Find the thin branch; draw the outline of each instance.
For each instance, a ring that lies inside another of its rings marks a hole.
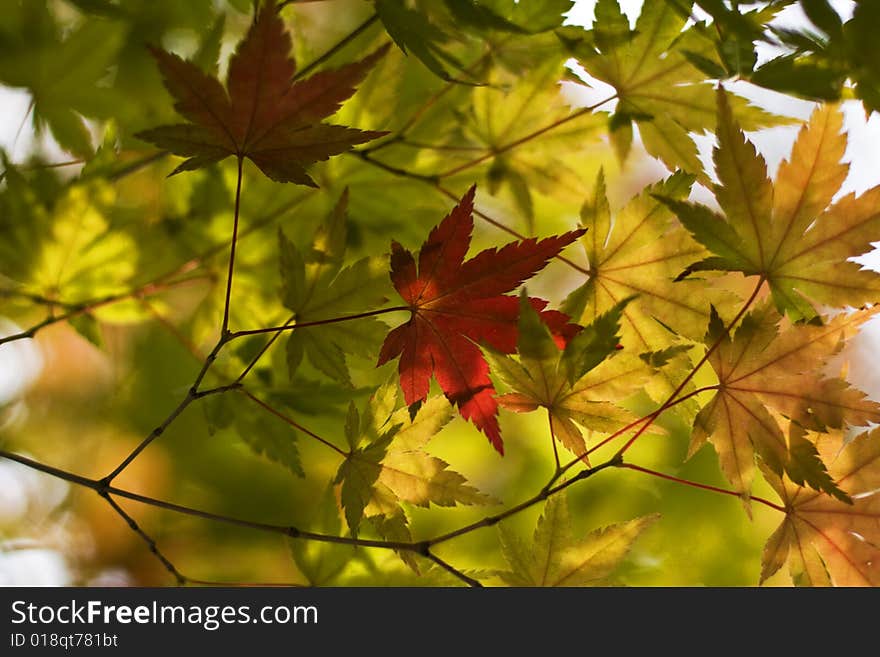
[[[270,339],[266,342],[238,376],[236,382],[242,382],[244,379],[257,364],[262,357],[281,336],[283,331],[295,320],[295,315],[291,315],[279,331],[273,334]]]
[[[704,355],[658,409],[648,416],[649,420],[643,424],[619,451],[621,455],[627,451],[653,422],[668,406],[686,386],[727,337],[734,326],[740,321],[757,297],[764,283],[764,278],[761,276],[749,298],[745,302],[731,322],[726,326],[719,337],[709,348]]]
[[[234,205],[234,213],[233,228],[230,252],[223,318],[221,329],[221,338],[227,334],[228,328],[232,285],[234,269],[236,246],[238,231],[240,202],[243,167],[243,159],[240,155],[237,159],[237,178]]]
[[[480,520],[424,542],[429,547],[445,542],[471,532],[479,528],[492,526],[503,520],[543,501],[579,481],[584,480],[607,468],[619,466],[622,462],[622,458],[616,457],[601,464],[580,472],[573,478],[554,487],[546,487],[534,496],[515,506],[501,513],[486,517]]]
[[[27,467],[70,483],[78,485],[98,491],[99,486],[97,481],[35,460],[25,456],[4,450],[0,450],[0,457],[16,462]]]
[[[207,357],[186,395],[164,420],[145,438],[131,452],[113,471],[102,480],[105,485],[109,485],[142,451],[165,432],[170,425],[192,402],[216,391],[222,391],[230,388],[225,386],[211,391],[200,392],[198,388],[226,341],[222,336]],[[237,387],[238,384],[231,384],[231,387]]]
[[[429,550],[426,550],[423,555],[426,558],[430,560],[469,586],[475,588],[481,588],[484,586],[478,581],[468,576]]]
[[[584,456],[588,456],[619,436],[636,427],[643,422],[647,422],[651,415],[640,418],[619,429],[589,449],[577,459],[574,460],[562,468],[562,473],[580,461]],[[718,385],[712,385],[699,388],[679,398],[667,405],[666,410],[686,401],[691,398],[705,392],[718,389]]]
[[[82,164],[86,161],[82,159],[74,159],[76,160],[62,161],[63,162],[37,164],[26,166],[15,166],[14,168],[24,171],[29,171],[49,169],[60,168]],[[7,177],[8,170],[4,170],[3,172],[0,172],[0,183]]]
[[[151,431],[149,435],[139,443],[119,465],[109,474],[103,480],[106,485],[109,485],[121,472],[125,470],[132,461],[150,444],[164,433],[168,427],[196,398],[193,390],[190,390],[187,394],[161,423]]]
[[[379,19],[378,15],[374,13],[350,33],[344,37],[328,50],[316,59],[298,71],[294,76],[294,80],[300,79],[317,67],[325,62],[364,32]]]
[[[0,297],[5,298],[21,299],[35,304],[47,306],[51,308],[58,307],[67,310],[75,310],[80,308],[80,305],[67,303],[35,293],[33,293],[22,290],[4,288],[0,290]]]
[[[388,164],[374,158],[365,150],[353,149],[345,153],[353,155],[370,164],[376,167],[398,176],[429,183],[433,185],[438,183],[439,177],[435,175],[430,175],[420,174]]]
[[[113,182],[117,181],[151,164],[167,157],[169,153],[165,151],[159,151],[124,165],[115,171],[110,173],[106,177],[107,180]]]
[[[109,494],[101,493],[101,497],[106,500],[116,513],[122,517],[133,531],[146,543],[149,549],[175,579],[178,585],[181,586],[187,583],[188,579],[178,571],[174,565],[159,549],[154,539],[151,538],[125,510],[121,508]]]
[[[621,465],[621,467],[651,475],[660,478],[693,487],[727,495],[743,499],[743,495],[734,491],[725,489],[680,478],[636,465],[627,463]],[[748,499],[757,502],[775,510],[785,513],[786,509],[782,506],[774,503],[764,498],[755,496],[749,496]]]
[[[196,392],[194,395],[196,400],[209,396],[223,393],[235,390],[240,390],[242,386],[240,382],[235,382],[228,384],[219,386],[209,389]]]
[[[17,144],[28,118],[33,112],[35,105],[35,99],[32,95],[26,112],[21,121],[15,134],[10,150],[10,157],[14,154]]]
[[[482,146],[447,145],[443,144],[434,144],[401,138],[396,140],[387,142],[383,142],[383,144],[397,143],[404,146],[421,149],[430,150],[454,152],[485,152],[490,150]]]
[[[332,318],[299,323],[292,323],[288,322],[281,326],[270,327],[257,329],[240,330],[229,334],[229,340],[235,339],[246,336],[273,333],[278,333],[291,330],[303,328],[337,323],[365,318],[393,312],[404,311],[410,310],[409,306],[396,306],[388,308]]]
[[[121,301],[148,296],[197,280],[197,278],[186,278],[178,281],[164,282],[149,282],[138,288],[125,292],[77,304],[58,302],[56,304],[68,310],[62,314],[49,316],[24,331],[0,338],[0,345],[18,340],[32,338],[41,330],[47,327],[76,317],[83,314]],[[45,303],[41,300],[36,303]]]
[[[538,503],[578,482],[587,479],[606,468],[619,466],[623,463],[619,457],[578,473],[575,477],[552,488],[546,488],[531,498],[502,513],[488,517],[427,541],[411,542],[367,539],[331,535],[302,530],[294,526],[257,522],[210,512],[154,498],[110,485],[104,480],[91,479],[0,449],[0,458],[5,458],[52,476],[97,491],[103,495],[112,495],[180,514],[244,528],[283,535],[291,538],[346,545],[393,550],[403,550],[425,555],[429,553],[432,546],[442,543],[484,527],[491,526]]]
[[[310,585],[296,582],[291,583],[267,582],[229,582],[187,578],[185,584],[190,585],[208,587],[219,587],[223,588],[227,587],[242,588],[304,588]]]

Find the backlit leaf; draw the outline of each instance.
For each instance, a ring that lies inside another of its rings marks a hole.
[[[606,584],[614,571],[626,557],[638,536],[657,520],[659,516],[647,516],[597,529],[580,538],[575,538],[565,496],[558,495],[548,499],[530,542],[524,542],[503,524],[499,526],[503,552],[511,570],[499,573],[503,580],[511,586],[545,587],[556,586],[593,586]]]
[[[786,514],[784,521],[767,542],[763,554],[761,580],[767,579],[787,562],[794,582],[799,585],[880,586],[880,444],[880,429],[862,434],[845,444],[839,435],[831,434],[812,437],[822,459],[827,463],[830,476],[853,500],[848,504],[820,492],[797,486],[787,479],[768,473],[768,479],[782,499]]]
[[[504,453],[497,417],[497,406],[487,364],[476,344],[484,343],[505,354],[515,350],[519,306],[517,298],[506,294],[545,266],[548,261],[584,232],[576,231],[541,240],[533,238],[508,244],[500,249],[488,249],[465,261],[473,227],[472,216],[475,188],[471,188],[447,217],[433,229],[421,248],[417,267],[414,255],[396,242],[392,243],[391,278],[398,292],[410,309],[411,319],[388,333],[380,353],[379,365],[399,356],[399,374],[406,404],[411,405],[426,398],[432,373],[451,402],[457,406],[462,417],[472,421],[489,439],[497,451]],[[579,328],[568,323],[568,317],[557,311],[543,311],[546,301],[534,299],[532,305],[562,342],[572,336]]]
[[[764,160],[746,138],[732,114],[725,92],[718,90],[719,123],[718,128],[719,144],[714,153],[720,183],[713,188],[725,216],[719,216],[703,206],[665,200],[696,239],[716,254],[696,268],[740,272],[767,280],[778,310],[796,320],[816,318],[819,307],[860,307],[880,300],[880,276],[850,260],[871,250],[873,242],[880,240],[880,188],[876,187],[858,197],[850,193],[832,204],[832,199],[847,176],[848,166],[840,163],[847,141],[841,133],[842,115],[829,106],[818,108],[799,135],[789,160],[780,167],[775,184],[768,179]]]
[[[821,368],[841,347],[845,338],[874,313],[865,311],[836,317],[825,326],[793,325],[781,330],[777,325],[783,320],[768,303],[745,316],[733,337],[722,333],[722,321],[715,314],[706,337],[706,344],[719,345],[708,358],[720,382],[716,394],[701,410],[695,421],[690,450],[691,455],[708,440],[718,452],[722,470],[738,492],[749,494],[755,470],[755,452],[770,470],[777,473],[788,472],[790,477],[831,494],[842,496],[808,451],[796,442],[798,434],[794,428],[794,442],[788,442],[778,419],[779,414],[801,425],[824,431],[880,421],[880,405],[839,379],[827,378]]]
[[[444,397],[434,397],[424,404],[413,420],[405,407],[392,412],[396,399],[396,385],[389,383],[378,389],[363,414],[358,414],[354,405],[350,405],[346,433],[351,449],[336,474],[336,483],[341,485],[341,499],[348,525],[353,533],[357,533],[362,518],[376,518],[378,531],[394,531],[399,535],[408,524],[402,502],[424,507],[431,505],[452,506],[459,504],[487,504],[493,500],[465,482],[461,475],[449,469],[446,462],[425,452],[424,445],[452,418],[452,409]]]

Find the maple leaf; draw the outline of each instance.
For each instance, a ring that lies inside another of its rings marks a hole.
[[[564,63],[548,55],[545,61],[536,63],[523,74],[519,68],[494,72],[491,84],[472,90],[470,107],[450,133],[449,146],[465,145],[496,154],[486,172],[489,193],[497,196],[502,189],[509,195],[514,206],[525,219],[528,231],[534,230],[536,204],[540,205],[540,195],[566,195],[573,204],[583,197],[586,172],[595,170],[597,158],[595,150],[583,148],[585,144],[595,139],[603,127],[602,117],[591,115],[566,123],[573,111],[559,83],[565,72]],[[474,152],[450,150],[442,153],[445,160],[463,165],[473,158]],[[557,123],[562,124],[535,142],[529,139],[536,126]],[[507,147],[521,140],[522,144],[513,149]]]
[[[674,220],[674,216],[654,195],[677,199],[688,195],[693,177],[680,172],[648,188],[612,215],[606,193],[604,173],[600,170],[592,196],[585,201],[581,210],[581,224],[588,229],[581,241],[589,263],[589,277],[586,283],[574,291],[563,304],[563,310],[584,322],[593,321],[616,306],[623,299],[637,294],[636,299],[624,309],[622,319],[625,337],[634,339],[640,348],[648,349],[670,342],[671,334],[664,324],[685,337],[697,338],[703,330],[710,313],[710,300],[704,297],[705,286],[696,281],[674,280],[688,265],[708,255],[706,249],[698,243]]]
[[[586,454],[586,444],[578,425],[592,430],[609,433],[636,419],[633,414],[613,403],[637,391],[652,372],[645,361],[629,356],[608,358],[618,351],[621,312],[629,300],[625,300],[587,326],[560,349],[547,327],[528,302],[528,297],[522,293],[518,326],[518,360],[484,347],[484,353],[493,373],[514,391],[497,397],[500,406],[514,412],[530,412],[542,407],[548,411],[551,434],[567,449],[578,456]],[[610,380],[616,380],[614,386],[606,385]]]
[[[266,458],[286,468],[296,476],[304,477],[297,441],[297,435],[291,426],[274,415],[267,412],[252,400],[243,394],[228,393],[223,395],[215,395],[204,398],[201,403],[208,427],[208,432],[212,435],[219,430],[233,428],[242,441],[256,454]]]
[[[218,162],[229,156],[249,158],[272,180],[315,186],[304,167],[386,134],[321,123],[322,119],[335,113],[386,50],[386,46],[358,62],[333,70],[323,71],[303,80],[294,80],[295,62],[290,58],[291,40],[272,0],[263,3],[253,24],[230,60],[226,90],[216,77],[206,74],[195,64],[158,48],[150,48],[160,68],[167,88],[176,101],[175,109],[191,123],[159,127],[139,133],[138,137],[172,153],[188,158],[173,171],[172,175]]]
[[[560,36],[572,49],[574,55],[590,75],[615,87],[618,103],[609,125],[609,133],[622,160],[629,151],[632,139],[632,123],[636,122],[647,152],[660,159],[670,170],[680,169],[702,176],[702,169],[695,145],[688,132],[701,132],[712,126],[715,118],[712,87],[704,82],[706,77],[685,53],[712,60],[711,44],[692,29],[681,32],[688,18],[665,2],[645,2],[634,31],[630,31],[628,19],[621,11],[616,0],[600,0],[596,6],[596,20],[591,31],[585,32],[577,28],[562,29]],[[753,129],[778,120],[736,97],[737,114]]]
[[[873,429],[845,443],[839,434],[825,434],[815,437],[815,448],[828,465],[828,469],[835,482],[851,496],[853,504],[846,504],[836,499],[796,485],[772,472],[766,472],[768,480],[780,496],[785,508],[786,516],[779,528],[768,539],[763,552],[761,578],[762,582],[779,570],[787,561],[795,585],[880,586],[880,429]]]
[[[782,319],[771,305],[767,303],[745,316],[732,338],[724,330],[724,325],[718,314],[713,314],[705,340],[707,345],[719,344],[708,359],[718,378],[718,391],[696,416],[689,454],[694,454],[708,439],[718,452],[722,470],[737,491],[747,494],[753,481],[756,451],[771,471],[780,474],[784,471],[791,477],[841,498],[846,497],[827,477],[823,464],[798,442],[787,441],[777,417],[783,416],[802,426],[821,431],[880,421],[880,405],[839,379],[827,378],[821,371],[822,365],[842,347],[844,340],[877,311],[863,311],[836,317],[825,326],[795,324],[781,331],[778,326]]]
[[[846,177],[848,166],[840,162],[846,147],[846,136],[841,134],[842,114],[831,106],[818,107],[798,135],[789,160],[780,165],[775,184],[768,180],[765,161],[748,141],[733,116],[724,89],[718,89],[718,145],[713,154],[720,184],[714,185],[714,193],[726,216],[722,217],[703,206],[664,199],[695,238],[715,254],[690,269],[737,271],[767,280],[778,310],[797,320],[816,318],[818,304],[836,308],[859,307],[880,301],[880,275],[849,260],[872,250],[872,242],[880,241],[880,187],[875,187],[858,198],[852,193],[829,205]]]
[[[32,97],[34,127],[39,131],[46,125],[62,148],[79,157],[88,159],[94,155],[91,136],[84,118],[108,118],[123,99],[102,80],[116,65],[126,37],[126,27],[119,22],[107,20],[85,20],[73,25],[60,25],[54,16],[55,12],[46,3],[3,3],[3,17],[7,29],[2,36],[3,56],[0,62],[0,83],[7,87],[27,87]]]
[[[503,523],[499,527],[502,549],[511,570],[499,573],[499,577],[512,586],[543,587],[574,586],[595,586],[607,583],[608,578],[627,555],[638,536],[660,517],[656,515],[647,516],[597,529],[576,540],[571,531],[572,524],[565,495],[557,495],[548,499],[531,540],[527,545]]]
[[[679,198],[688,195],[694,177],[680,172],[649,187],[613,214],[607,198],[604,174],[600,169],[593,192],[584,203],[581,210],[581,225],[589,230],[580,240],[589,263],[589,277],[585,283],[573,291],[563,303],[561,309],[582,324],[591,323],[614,308],[624,299],[636,295],[622,310],[621,319],[622,340],[637,353],[672,347],[677,334],[691,340],[701,339],[713,304],[724,311],[734,306],[735,296],[698,280],[676,280],[679,274],[692,263],[708,256],[709,252],[690,235],[674,218],[674,214],[653,196]],[[658,402],[664,401],[693,366],[685,356],[673,360],[647,383],[646,392]],[[686,402],[677,406],[678,412],[691,419],[697,410],[696,403]]]
[[[545,266],[548,261],[585,232],[579,230],[540,240],[533,238],[482,251],[468,261],[464,260],[471,239],[475,187],[471,187],[458,204],[429,235],[419,251],[418,271],[414,255],[396,242],[392,242],[391,281],[411,310],[410,320],[389,332],[381,349],[378,366],[399,356],[399,374],[406,404],[412,405],[426,399],[432,373],[449,400],[458,407],[461,416],[473,422],[488,438],[497,451],[503,454],[503,444],[497,417],[497,405],[487,363],[477,344],[484,343],[505,354],[515,350],[519,304],[517,297],[505,295]],[[580,328],[568,322],[568,316],[558,311],[545,311],[545,300],[531,299],[531,304],[562,343],[572,337]]]
[[[315,233],[311,250],[303,254],[279,231],[283,304],[293,312],[292,324],[324,320],[374,309],[387,301],[388,284],[385,259],[379,256],[365,257],[346,267],[342,267],[346,236],[346,211],[348,195],[345,191],[334,209]],[[352,354],[372,358],[385,333],[387,326],[371,316],[352,322],[300,327],[292,331],[287,343],[287,360],[290,376],[293,377],[304,356],[318,369],[335,380],[352,385],[345,355]]]
[[[448,463],[423,451],[426,444],[452,417],[452,408],[442,396],[435,397],[424,403],[415,418],[411,418],[407,408],[394,410],[397,399],[397,385],[389,382],[378,389],[361,415],[351,403],[345,427],[345,433],[350,449],[336,476],[336,483],[341,485],[341,501],[349,527],[356,534],[365,515],[380,534],[392,540],[410,541],[408,522],[400,502],[426,507],[431,503],[442,506],[453,506],[457,504],[488,504],[494,500],[468,484],[460,474],[448,469]]]

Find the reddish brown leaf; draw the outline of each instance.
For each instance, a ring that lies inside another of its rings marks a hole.
[[[432,373],[449,400],[458,407],[461,415],[475,424],[499,452],[504,453],[497,417],[498,407],[487,364],[477,344],[486,344],[503,353],[511,353],[516,349],[519,302],[517,297],[505,295],[545,266],[548,261],[585,232],[580,230],[541,240],[533,238],[508,244],[500,249],[486,249],[469,260],[464,261],[471,239],[475,188],[472,187],[448,216],[432,230],[419,252],[417,266],[415,256],[396,242],[392,243],[391,280],[412,312],[411,320],[389,332],[380,352],[379,365],[399,356],[399,375],[406,403],[410,405],[426,399]],[[562,312],[544,310],[548,302],[540,299],[529,299],[561,346],[581,329]]]
[[[294,82],[295,62],[289,56],[292,43],[272,0],[267,0],[262,6],[254,23],[230,60],[226,90],[216,78],[205,73],[195,64],[158,48],[151,48],[169,91],[175,99],[175,109],[192,123],[159,127],[139,133],[139,137],[186,159],[172,174],[199,168],[232,156],[251,159],[272,180],[315,186],[304,167],[348,150],[354,145],[368,141],[386,133],[359,130],[320,122],[335,113],[387,48],[382,48],[361,61],[334,70],[324,71],[304,80]]]

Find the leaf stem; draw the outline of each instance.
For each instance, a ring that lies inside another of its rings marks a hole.
[[[617,98],[616,93],[594,104],[580,109],[522,137],[497,148],[486,154],[437,174],[439,178],[446,178],[466,170],[513,149],[546,133],[586,114],[590,114],[601,106]]]
[[[588,456],[616,438],[646,421],[652,416],[648,415],[633,421],[616,431],[563,466],[555,477],[549,482],[548,486],[552,485],[559,477],[575,465],[582,462],[583,458]],[[708,386],[695,390],[677,399],[669,404],[666,408],[666,410],[695,396],[704,392],[717,389],[717,386]]]
[[[656,477],[697,488],[736,497],[742,499],[743,495],[734,491],[725,489],[680,478],[636,465],[628,463],[624,463],[621,467],[651,475]],[[750,495],[749,499],[764,505],[775,510],[785,513],[786,509],[782,506],[774,503],[764,498]]]
[[[225,298],[223,319],[221,329],[221,338],[227,334],[228,330],[231,295],[232,284],[233,280],[236,246],[238,232],[241,190],[243,167],[243,159],[240,155],[237,159],[237,175],[236,190],[234,204],[234,215],[232,236]]]
[[[353,149],[347,152],[376,167],[398,176],[407,178],[435,185],[440,181],[438,175],[416,173],[408,170],[390,165],[380,160],[374,158],[365,150]]]
[[[307,435],[336,452],[344,458],[347,457],[347,453],[329,441],[306,428],[257,397],[245,388],[240,387],[241,393],[268,412],[297,430]]]
[[[721,345],[732,329],[742,318],[757,297],[764,282],[763,276],[761,276],[749,298],[745,302],[731,322],[727,324],[719,337],[709,348],[703,356],[658,409],[648,416],[647,420],[624,445],[618,452],[623,455],[636,441],[661,413],[666,410],[676,397],[693,378],[702,366]]]
[[[292,324],[288,322],[283,325],[265,328],[242,330],[229,334],[229,340],[235,339],[246,336],[273,333],[280,333],[286,331],[307,327],[324,325],[348,321],[375,316],[387,313],[410,310],[409,306],[396,306],[388,308],[332,318]]]
[[[552,415],[550,409],[547,407],[547,416],[549,429],[555,464],[555,472],[557,476],[560,472],[561,468],[558,450],[556,443],[556,438],[552,420]]]

